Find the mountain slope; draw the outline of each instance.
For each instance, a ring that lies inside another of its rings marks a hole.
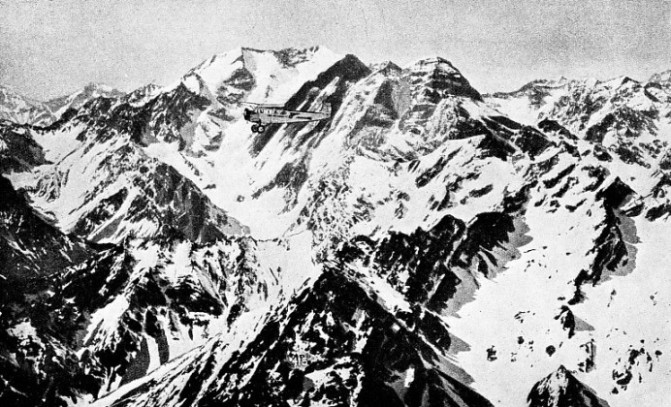
[[[438,368],[441,355],[424,342],[420,334],[384,311],[362,288],[338,272],[328,271],[306,290],[268,322],[255,340],[223,364],[217,361],[226,345],[224,341],[218,339],[173,370],[178,372],[156,378],[115,403],[119,405],[162,405],[169,403],[196,405],[284,405],[288,403],[305,404],[378,405],[382,402],[392,405],[420,405],[427,402],[434,404],[490,405],[487,401]],[[185,383],[184,391],[175,392],[174,381]]]
[[[0,85],[0,119],[10,121],[21,124],[25,124],[46,125],[54,121],[55,117],[51,110],[44,103],[22,96],[10,89]]]
[[[0,176],[0,193],[3,197],[0,203],[0,265],[0,311],[2,318],[0,334],[0,378],[3,384],[0,395],[3,405],[38,405],[48,400],[54,402],[64,396],[72,396],[89,384],[74,352],[62,343],[74,338],[75,321],[63,316],[60,309],[50,310],[47,299],[56,287],[57,275],[64,269],[91,256],[94,250],[79,239],[67,236],[45,221],[30,208],[23,195],[15,191],[7,179]]]

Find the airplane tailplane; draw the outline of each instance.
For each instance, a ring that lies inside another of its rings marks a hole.
[[[321,112],[327,117],[331,117],[331,104],[329,103],[324,103]]]

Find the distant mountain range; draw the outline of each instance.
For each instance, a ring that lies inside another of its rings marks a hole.
[[[123,93],[108,86],[91,83],[80,91],[44,102],[35,100],[21,95],[4,86],[0,85],[0,120],[7,120],[21,124],[28,124],[38,126],[46,126],[52,123],[62,116],[64,112],[70,109],[77,109],[82,106],[85,102],[98,97],[115,97],[122,96]]]

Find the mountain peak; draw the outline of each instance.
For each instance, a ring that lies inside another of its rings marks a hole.
[[[182,84],[193,93],[201,94],[214,102],[222,100],[240,101],[246,93],[251,100],[264,100],[268,103],[284,103],[301,85],[303,80],[312,80],[320,73],[340,60],[343,57],[322,46],[313,46],[306,48],[286,48],[279,50],[264,50],[242,46],[221,54],[215,55],[199,64],[182,77],[179,82],[167,88],[173,89]]]
[[[220,57],[225,56],[229,57],[233,56],[244,59],[246,55],[253,54],[265,54],[274,55],[280,58],[293,58],[300,57],[300,62],[313,58],[316,54],[333,55],[337,53],[322,45],[314,45],[306,47],[290,47],[278,49],[263,49],[247,46],[241,46],[221,54],[218,54],[212,57],[212,61]]]
[[[449,95],[470,97],[477,100],[481,100],[482,98],[479,92],[471,86],[469,82],[451,62],[439,56],[435,56],[418,60],[407,68],[414,76],[420,76],[425,78],[428,87],[432,89],[431,96],[443,97]]]
[[[548,406],[567,407],[608,407],[607,403],[596,396],[593,390],[586,386],[571,373],[564,365],[560,365],[556,370],[535,384],[528,396],[529,407],[544,407]]]
[[[286,66],[292,66],[315,58],[332,59],[340,56],[324,46],[318,45],[306,47],[307,48],[290,47],[277,50],[267,49],[262,49],[246,46],[240,46],[220,54],[216,54],[202,62],[185,75],[186,76],[194,72],[201,72],[206,69],[213,69],[219,71],[226,69],[225,67],[240,61],[246,69],[249,64],[252,69],[257,65],[254,60],[258,56],[266,55],[274,57]]]
[[[410,66],[413,67],[428,67],[428,69],[435,69],[447,72],[459,73],[460,74],[459,70],[454,67],[450,61],[442,57],[438,56],[434,56],[432,57],[422,58]]]
[[[27,124],[46,125],[51,123],[54,119],[52,113],[42,102],[20,94],[10,87],[0,85],[0,120],[8,120],[16,123]]]
[[[100,83],[93,82],[89,82],[84,88],[84,91],[87,92],[99,91],[106,92],[118,92],[118,90],[108,85]]]
[[[38,101],[32,98],[23,95],[18,92],[11,87],[4,85],[0,84],[0,98],[20,98],[25,101],[29,103],[39,103]]]
[[[403,69],[393,62],[389,60],[381,62],[368,65],[372,72],[384,72],[382,73],[399,72]]]
[[[661,83],[671,82],[671,69],[657,73],[653,74],[648,80],[648,82],[652,82]]]
[[[333,52],[331,50],[326,47],[322,45],[310,45],[312,46],[304,47],[290,47],[284,48],[273,52],[293,51],[309,53],[310,52],[315,53],[321,51]]]
[[[607,86],[615,87],[616,88],[624,85],[628,83],[637,84],[639,82],[632,78],[623,74],[622,76],[618,76],[608,80],[603,81],[599,81],[594,78],[590,78],[584,81],[585,85],[589,87],[593,87],[600,83],[602,83]]]

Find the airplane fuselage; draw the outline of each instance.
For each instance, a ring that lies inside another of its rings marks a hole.
[[[330,117],[327,113],[319,112],[307,112],[287,110],[281,108],[261,107],[254,109],[245,109],[244,118],[248,121],[261,124],[282,123],[292,123],[317,121],[326,119]]]

